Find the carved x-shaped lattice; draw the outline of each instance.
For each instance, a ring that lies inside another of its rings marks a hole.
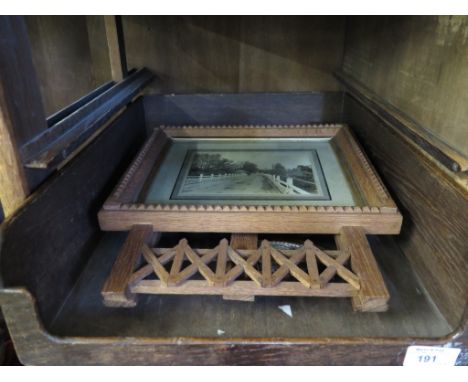
[[[212,249],[193,249],[188,245],[187,240],[182,239],[176,247],[168,249],[150,248],[145,244],[142,248],[142,255],[147,263],[132,275],[130,283],[135,284],[154,273],[164,286],[175,287],[182,285],[197,273],[201,274],[208,285],[220,287],[228,286],[236,282],[243,275],[261,288],[273,288],[282,283],[284,279],[290,275],[301,285],[306,288],[317,289],[325,288],[336,274],[356,290],[360,287],[359,278],[345,266],[350,256],[348,252],[336,251],[323,251],[316,247],[310,240],[306,240],[303,246],[297,250],[281,251],[271,246],[265,239],[258,250],[235,250],[230,247],[226,239],[221,240],[218,246]],[[319,273],[319,263],[326,267]],[[191,263],[183,268],[184,262]],[[273,262],[277,264],[276,268],[272,266]]]

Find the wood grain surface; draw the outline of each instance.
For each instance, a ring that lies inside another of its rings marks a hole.
[[[30,197],[27,204],[2,225],[2,255],[0,259],[1,276],[5,286],[22,285],[29,289],[37,300],[41,316],[49,320],[55,315],[63,300],[78,277],[90,255],[89,250],[100,236],[96,219],[97,209],[111,190],[123,170],[145,139],[145,134],[142,103],[137,102],[128,107],[125,113],[104,131],[101,135],[55,175],[50,181]],[[130,124],[133,128],[127,129]]]
[[[338,248],[349,251],[351,255],[351,268],[359,278],[359,282],[360,288],[358,293],[353,299],[353,306],[355,310],[380,312],[388,310],[388,302],[390,296],[374,256],[368,242],[363,229],[359,227],[344,227],[336,238]]]
[[[467,214],[468,208],[468,189],[453,179],[446,169],[441,168],[415,145],[406,139],[386,121],[383,121],[352,97],[347,96],[345,106],[346,117],[368,153],[377,169],[391,186],[390,191],[398,201],[404,217],[404,224],[398,241],[409,260],[438,306],[452,325],[459,323],[467,303],[468,289],[468,264],[467,260],[468,250],[467,238],[468,234]]]
[[[39,87],[44,104],[45,114],[50,115],[65,107],[77,99],[92,91],[96,87],[107,81],[111,80],[110,76],[97,83],[93,75],[93,64],[88,37],[86,17],[82,15],[68,16],[63,15],[59,16],[48,15],[34,16],[30,15],[25,17],[34,65],[38,75]]]
[[[113,81],[120,81],[127,76],[127,66],[123,33],[121,16],[104,16],[104,20],[109,60],[112,77]]]
[[[106,282],[101,292],[104,298],[104,302],[109,306],[135,306],[135,296],[130,295],[128,288],[133,271],[141,255],[144,246],[151,239],[153,232],[151,226],[134,226],[130,231],[126,240]]]
[[[436,136],[398,109],[393,106],[361,83],[353,78],[339,71],[336,75],[346,88],[348,92],[370,108],[373,113],[391,122],[394,128],[398,129],[403,135],[407,137],[423,150],[450,170],[459,173],[468,171],[468,156],[464,153],[456,150],[441,139]]]
[[[0,168],[1,176],[0,195],[6,216],[11,215],[23,202],[30,193],[44,178],[48,174],[40,174],[33,176],[24,169],[19,148],[35,136],[41,133],[47,129],[43,104],[39,87],[39,82],[32,56],[30,43],[28,38],[27,27],[23,17],[19,16],[2,16],[0,20],[0,48],[1,52],[0,59]]]
[[[149,94],[144,97],[146,123],[149,128],[162,125],[183,125],[190,124],[194,125],[253,124],[298,124],[321,123],[335,123],[342,122],[342,107],[343,93],[336,91],[320,92],[306,91],[308,92],[284,93],[233,93],[215,94],[211,93],[199,94]]]
[[[137,211],[102,209],[98,214],[101,229],[105,231],[128,231],[135,224],[142,223],[151,224],[156,232],[230,232],[259,233],[306,233],[337,234],[343,226],[362,226],[368,234],[399,234],[402,220],[399,214],[372,212],[345,212],[331,211],[305,212],[267,211],[258,212],[226,211],[176,211],[150,210],[145,212],[143,208]],[[285,224],[277,224],[281,221]]]
[[[305,91],[313,89],[319,91],[339,91],[339,86],[331,72],[340,65],[343,51],[345,18],[340,16],[322,17],[260,16],[123,16],[123,24],[129,67],[148,67],[161,79],[154,83],[149,93],[188,93],[201,92],[208,93]]]
[[[394,365],[401,364],[407,347],[413,344],[442,346],[461,339],[457,333],[440,338],[426,339],[412,337],[402,338],[342,337],[276,338],[214,337],[192,337],[178,338],[176,343],[171,337],[149,337],[145,336],[128,338],[109,337],[105,338],[79,337],[57,337],[44,330],[36,313],[33,299],[26,291],[19,289],[9,289],[0,292],[0,303],[22,362],[26,364],[84,365],[115,364],[147,365],[151,364],[168,365],[178,364],[183,365],[222,365],[226,364],[243,365],[315,365],[319,364],[334,365],[352,364],[367,365]],[[459,364],[465,364],[464,358],[461,358]],[[235,303],[245,305],[244,301]],[[227,300],[224,304],[233,303]]]
[[[257,249],[258,247],[258,235],[256,234],[249,234],[233,233],[232,235],[231,233],[230,243],[229,243],[232,248],[236,250],[239,249]]]
[[[465,156],[465,164],[468,147],[468,137],[465,130],[468,120],[467,104],[468,68],[466,64],[468,57],[466,30],[468,26],[468,17],[464,15],[453,16],[447,15],[429,16],[417,16],[395,17],[391,16],[371,17],[351,17],[347,18],[346,37],[342,70],[362,83],[384,100],[422,127],[428,135],[450,146],[456,151]]]

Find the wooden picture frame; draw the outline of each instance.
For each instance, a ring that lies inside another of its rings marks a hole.
[[[99,224],[104,231],[130,231],[135,225],[151,225],[156,232],[182,232],[269,233],[338,234],[343,227],[361,226],[366,234],[399,234],[402,222],[402,218],[394,202],[374,169],[352,134],[348,126],[344,124],[319,124],[321,125],[267,126],[172,126],[156,128],[99,212]],[[175,139],[183,138],[330,138],[332,146],[348,179],[359,196],[360,201],[357,206],[333,206],[291,205],[193,204],[188,203],[162,204],[140,203],[139,197],[149,176],[161,164],[165,154]]]

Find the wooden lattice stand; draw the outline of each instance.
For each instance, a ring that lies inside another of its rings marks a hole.
[[[322,297],[351,297],[355,311],[386,311],[389,295],[363,230],[359,227],[344,227],[336,237],[338,250],[330,251],[321,250],[308,239],[300,248],[293,250],[278,250],[265,240],[256,248],[256,235],[233,235],[230,243],[225,238],[213,249],[193,249],[184,238],[173,248],[152,248],[151,243],[154,239],[151,226],[135,226],[130,232],[126,241],[102,290],[104,303],[108,306],[131,307],[136,305],[136,294],[186,294],[221,295],[226,299],[253,301],[255,296],[299,296]],[[242,247],[254,247],[251,249],[239,249]]]

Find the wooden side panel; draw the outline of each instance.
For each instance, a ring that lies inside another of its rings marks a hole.
[[[44,111],[39,86],[38,78],[36,72],[25,22],[22,16],[2,16],[0,19],[0,47],[1,51],[0,60],[0,85],[3,89],[8,108],[11,112],[10,118],[12,118],[16,143],[20,146],[27,142],[33,137],[45,130],[47,128]],[[23,112],[27,110],[30,112]]]
[[[112,80],[112,76],[110,62],[104,18],[102,15],[86,15],[86,23],[92,68],[92,73],[95,86],[98,86],[111,80]]]
[[[359,100],[365,106],[372,110],[374,114],[386,120],[422,149],[450,170],[456,172],[463,172],[468,171],[468,157],[463,153],[456,150],[422,126],[400,110],[396,108],[383,98],[379,96],[361,83],[341,72],[337,72],[336,75],[346,88],[346,91]]]
[[[6,101],[4,90],[0,86],[0,171],[1,175],[0,190],[0,200],[5,210],[7,216],[13,213],[24,201],[29,193],[29,189],[28,182],[25,175],[13,132],[13,122],[10,115],[7,110]]]
[[[23,17],[17,16],[0,16],[0,23],[0,160],[0,196],[7,216],[14,212],[21,204],[30,192],[47,174],[29,174],[23,167],[18,148],[36,135],[46,130],[47,126],[39,88],[39,84],[34,65],[26,26]]]
[[[467,302],[468,288],[468,241],[468,228],[467,219],[468,203],[467,190],[454,181],[445,169],[440,167],[391,127],[379,119],[352,97],[345,96],[345,116],[369,155],[373,163],[389,187],[403,214],[403,224],[402,233],[398,240],[400,245],[437,305],[451,325],[455,326],[459,323]]]
[[[104,16],[105,29],[106,31],[107,45],[112,76],[113,81],[120,81],[127,76],[127,67],[125,54],[125,50],[122,27],[121,16]]]
[[[468,15],[449,16],[414,16],[348,17],[347,23],[345,52],[343,62],[343,71],[361,82],[377,94],[421,125],[430,134],[443,141],[466,156],[468,148],[468,135],[465,130],[468,123],[468,94],[466,90],[468,86],[468,41],[466,32],[468,28]]]
[[[26,205],[2,225],[2,244],[0,260],[1,277],[5,286],[26,286],[37,298],[42,317],[48,322],[71,288],[87,260],[92,246],[99,235],[96,214],[123,171],[145,138],[142,103],[138,101],[128,107],[125,113],[111,125],[94,141],[35,193]]]

